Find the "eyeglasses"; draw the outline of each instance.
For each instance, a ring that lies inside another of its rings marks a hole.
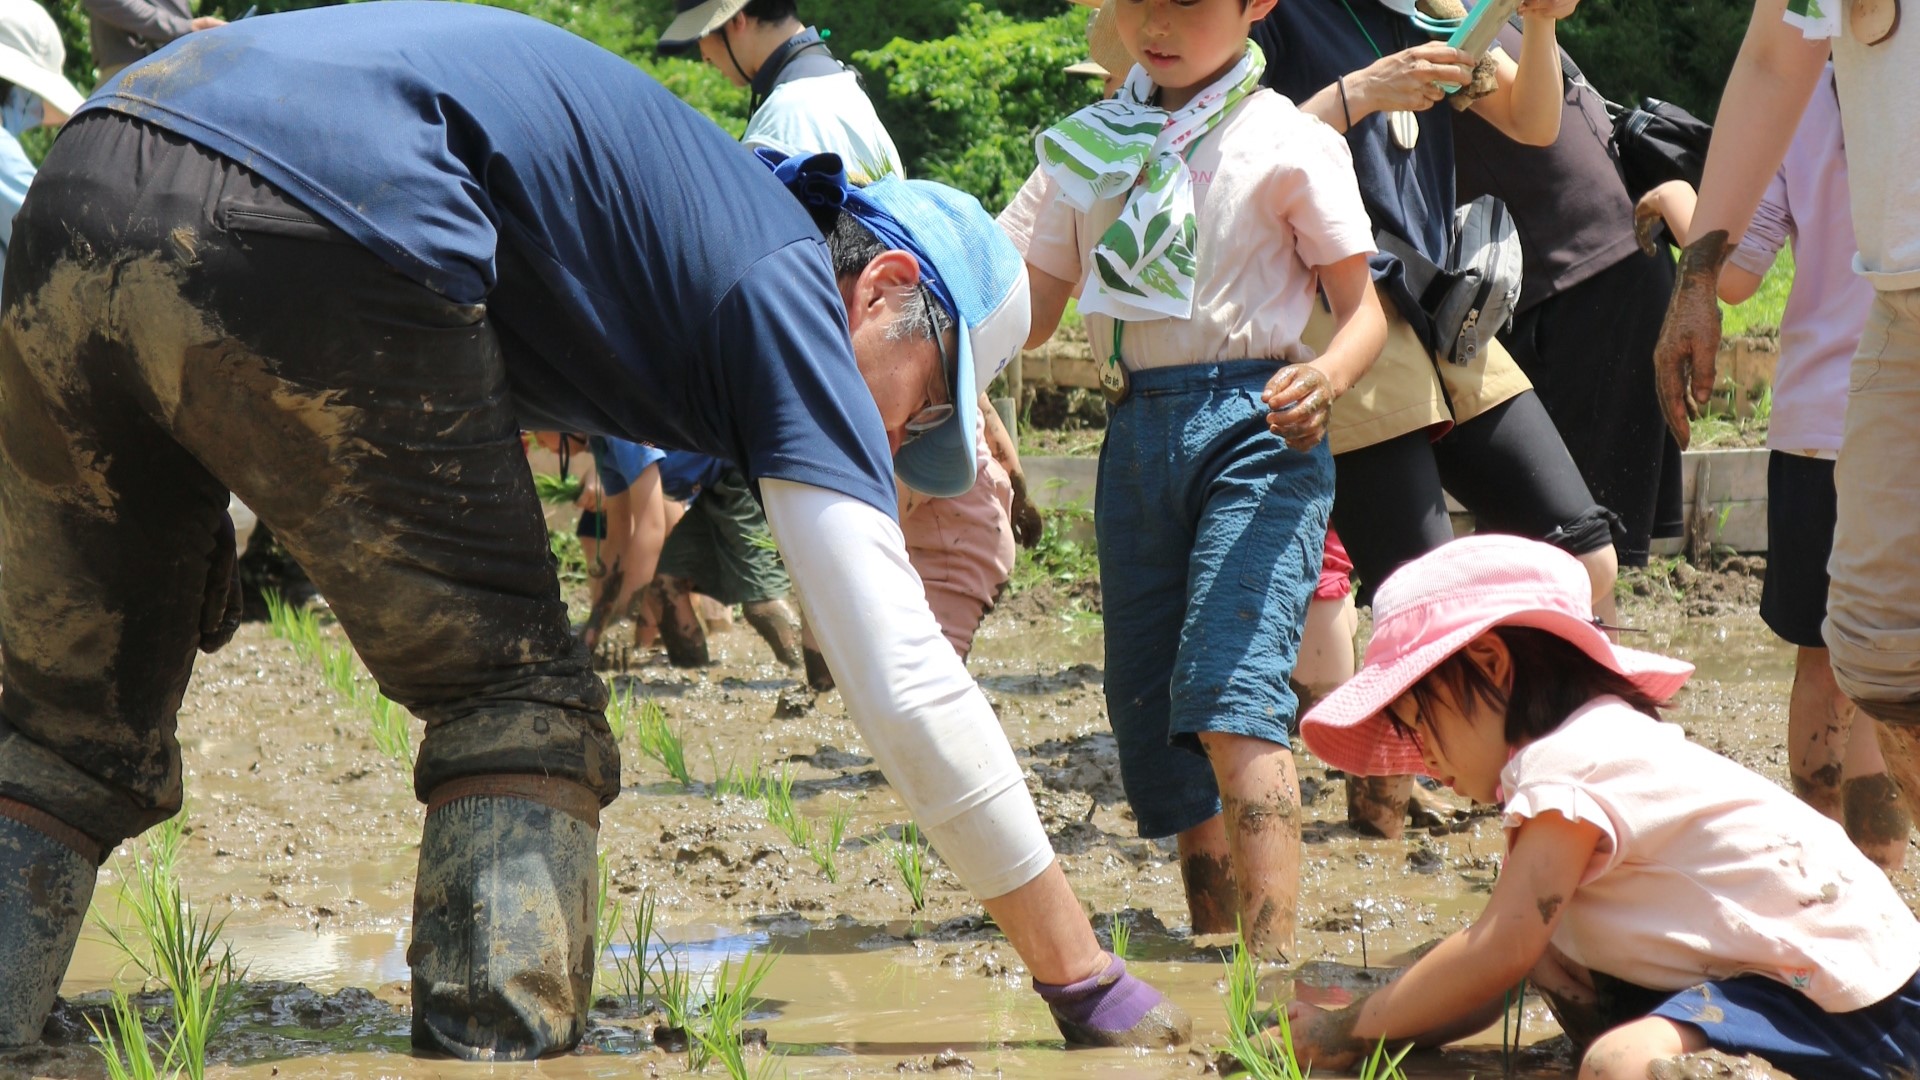
[[[937,396],[943,396],[948,399],[944,404],[928,404],[906,422],[903,445],[936,428],[949,419],[955,412],[952,389],[947,377],[949,369],[948,357],[943,334],[935,333],[934,338],[939,357],[939,365],[936,380],[928,383],[928,398],[930,402]],[[946,393],[939,395],[935,394],[935,386],[946,386]]]

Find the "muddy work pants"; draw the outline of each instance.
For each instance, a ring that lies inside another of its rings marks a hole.
[[[131,118],[94,113],[76,120],[55,145],[15,224],[0,300],[0,635],[7,643],[0,711],[0,796],[42,809],[110,848],[173,814],[183,797],[176,719],[198,647],[216,645],[235,560],[227,493],[236,492],[308,570],[382,690],[427,723],[414,778],[421,799],[450,779],[527,772],[580,783],[608,803],[618,791],[619,757],[602,715],[606,692],[571,632],[517,427],[499,342],[483,305],[456,304],[404,276],[240,165]]]

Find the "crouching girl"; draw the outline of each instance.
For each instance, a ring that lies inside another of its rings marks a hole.
[[[1613,645],[1591,617],[1589,579],[1573,557],[1538,542],[1488,535],[1455,541],[1405,566],[1384,581],[1375,598],[1375,630],[1361,672],[1303,718],[1303,737],[1328,764],[1358,775],[1425,772],[1477,801],[1502,805],[1509,853],[1485,912],[1370,997],[1336,1013],[1297,1003],[1288,1009],[1301,1061],[1338,1069],[1381,1040],[1438,1044],[1485,1028],[1514,984],[1531,977],[1584,1051],[1580,1077],[1644,1079],[1655,1060],[1704,1049],[1757,1054],[1791,1075],[1811,1078],[1908,1076],[1920,1057],[1920,928],[1884,875],[1849,842],[1841,828],[1765,778],[1691,742],[1657,713],[1693,671],[1690,664]]]

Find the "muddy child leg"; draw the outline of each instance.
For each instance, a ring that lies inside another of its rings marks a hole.
[[[648,590],[658,596],[661,613],[659,628],[661,639],[667,650],[669,662],[676,667],[704,667],[711,663],[706,630],[695,609],[692,585],[684,578],[660,575]]]
[[[1224,823],[1236,886],[1240,929],[1250,951],[1260,957],[1286,957],[1293,952],[1298,894],[1301,826],[1298,786],[1293,755],[1286,747],[1246,736],[1205,732],[1199,738],[1207,751],[1222,795]]]

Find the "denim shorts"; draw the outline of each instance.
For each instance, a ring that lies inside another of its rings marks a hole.
[[[1297,656],[1307,606],[1317,581],[1334,486],[1331,456],[1325,441],[1308,453],[1294,452],[1267,429],[1261,391],[1280,365],[1261,359],[1153,369],[1132,373],[1132,395],[1113,410],[1101,455],[1096,520],[1105,625],[1105,694],[1119,750],[1122,780],[1142,837],[1164,837],[1192,828],[1220,812],[1218,789],[1197,737],[1202,731],[1248,735],[1286,746],[1298,701],[1287,683]]]
[[[1920,1068],[1920,973],[1881,1002],[1845,1013],[1827,1013],[1798,990],[1764,976],[1750,976],[1708,983],[1675,993],[1651,1014],[1701,1029],[1712,1047],[1731,1054],[1756,1054],[1791,1076],[1822,1080],[1883,1080],[1914,1076]]]

